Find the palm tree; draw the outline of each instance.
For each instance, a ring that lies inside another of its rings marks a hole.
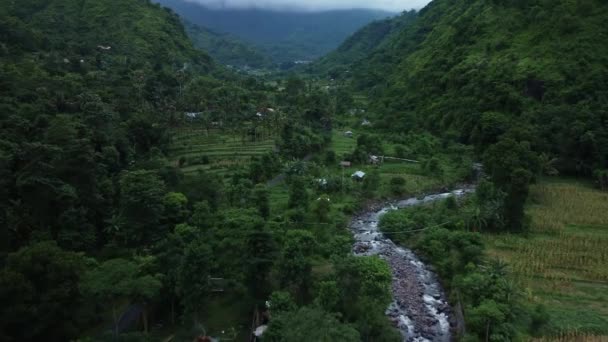
[[[486,226],[487,224],[484,213],[481,207],[476,205],[467,209],[467,215],[466,224],[467,228],[475,232]]]

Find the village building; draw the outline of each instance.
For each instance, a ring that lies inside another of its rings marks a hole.
[[[184,114],[186,118],[193,120],[199,117],[203,113],[199,112],[185,112]]]
[[[364,119],[361,124],[363,126],[371,126],[371,122],[366,119]]]
[[[352,178],[356,180],[360,180],[359,181],[364,179],[366,175],[366,173],[362,171],[357,171],[351,175],[351,179]]]
[[[351,167],[352,163],[349,161],[341,161],[340,164],[340,166],[345,168],[350,167]]]
[[[376,165],[381,163],[381,158],[377,156],[373,155],[370,155],[369,158],[369,163],[372,164]]]
[[[353,132],[351,131],[346,131],[345,133],[344,131],[344,136],[347,137],[352,138],[353,136]]]

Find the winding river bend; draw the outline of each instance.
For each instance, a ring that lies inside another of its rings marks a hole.
[[[350,226],[355,238],[353,249],[354,254],[364,256],[377,255],[386,260],[390,267],[393,275],[392,288],[393,302],[385,312],[402,333],[404,341],[409,342],[435,341],[444,342],[451,341],[451,310],[444,291],[435,274],[410,250],[397,245],[379,231],[378,224],[381,216],[389,211],[437,201],[452,196],[461,197],[475,190],[471,187],[438,194],[429,195],[421,199],[413,198],[385,204],[382,208],[364,212],[353,219]]]

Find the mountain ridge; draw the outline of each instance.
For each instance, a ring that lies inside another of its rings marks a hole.
[[[339,10],[320,12],[285,12],[255,9],[244,9],[214,10],[201,5],[181,0],[156,0],[161,4],[170,8],[189,21],[197,25],[208,28],[219,33],[230,33],[247,42],[252,43],[265,54],[271,56],[276,64],[291,62],[298,60],[312,60],[322,56],[336,47],[348,36],[359,28],[372,21],[394,15],[394,13],[375,10]]]

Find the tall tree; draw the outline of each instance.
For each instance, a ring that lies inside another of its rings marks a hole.
[[[201,310],[208,300],[208,296],[211,290],[210,280],[215,264],[213,252],[206,242],[200,238],[191,242],[186,248],[182,259],[178,267],[177,290],[180,295],[185,314],[190,316],[196,321]]]
[[[264,335],[264,340],[273,342],[286,341],[309,341],[330,342],[337,341],[352,342],[361,341],[360,335],[352,326],[341,322],[333,316],[317,308],[309,308],[305,307],[296,311],[292,311],[283,313],[273,319],[270,324],[268,330]]]
[[[3,304],[0,314],[0,339],[8,341],[25,341],[49,339],[56,340],[70,340],[78,337],[90,317],[93,309],[87,306],[79,288],[79,282],[83,276],[87,266],[87,259],[81,254],[62,250],[53,242],[39,242],[8,255],[5,268],[0,272],[0,299]]]
[[[165,185],[155,172],[141,170],[125,172],[120,179],[120,187],[121,191],[119,216],[120,222],[120,227],[119,236],[122,242],[130,246],[143,246],[161,237],[161,220],[164,209]]]
[[[127,299],[145,303],[157,297],[162,286],[159,275],[148,274],[142,266],[134,261],[123,259],[111,259],[101,263],[96,267],[88,271],[83,278],[81,286],[84,292],[96,299],[106,302],[111,306],[114,325],[114,331],[115,335],[119,335],[119,328],[118,324],[119,316],[119,304],[121,299]],[[148,321],[144,319],[145,324]]]

